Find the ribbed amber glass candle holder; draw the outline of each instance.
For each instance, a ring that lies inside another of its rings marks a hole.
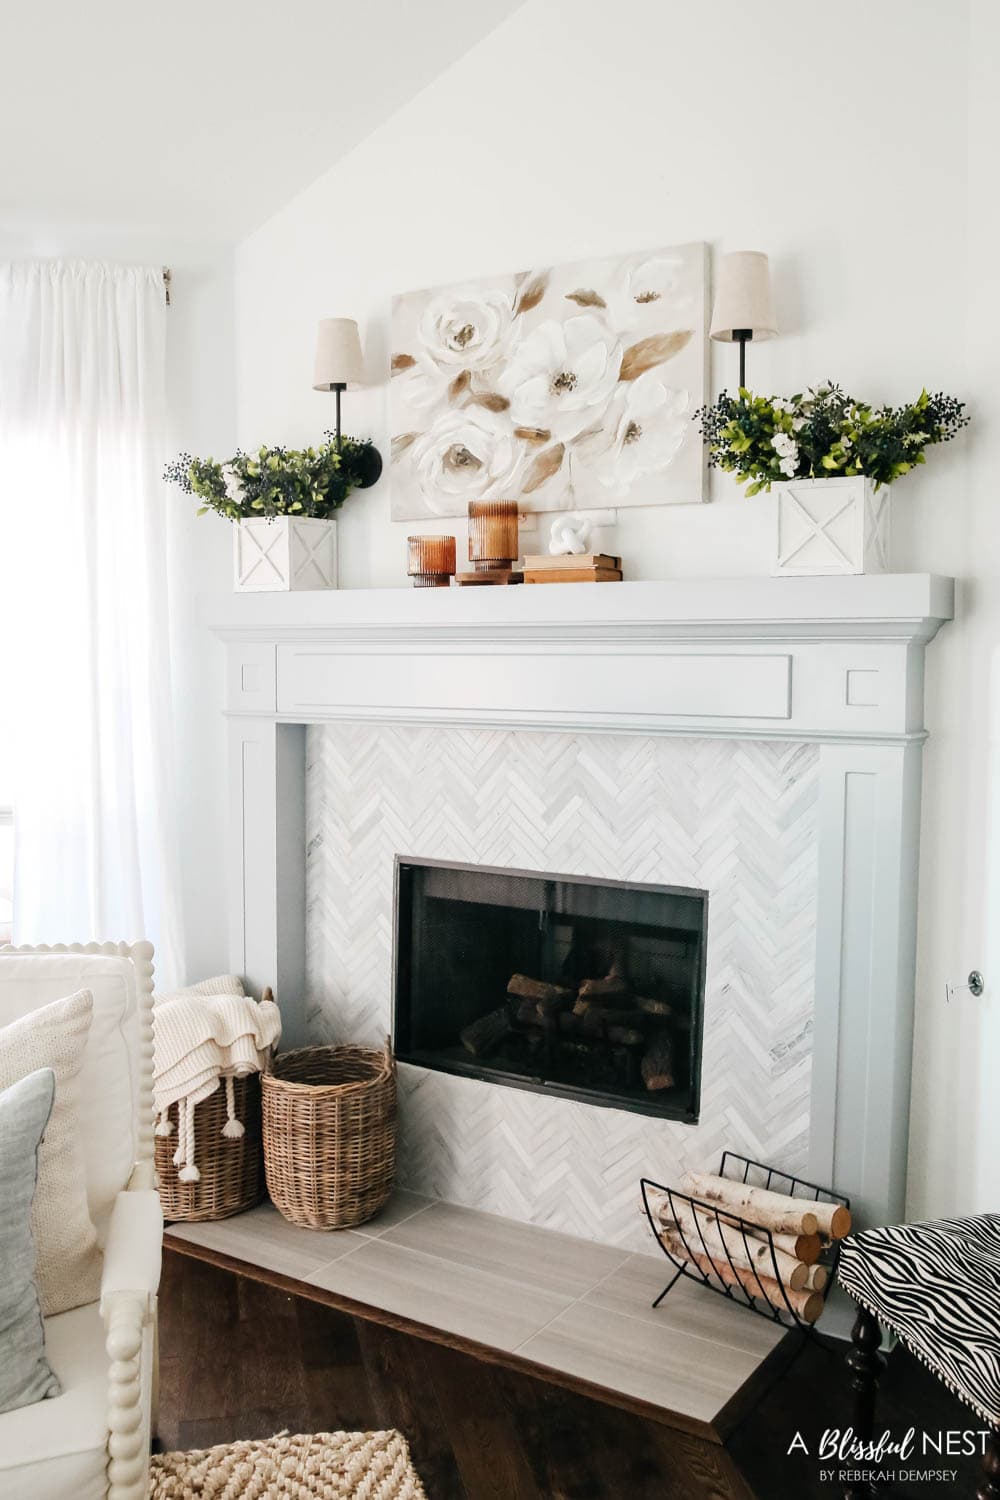
[[[518,501],[513,500],[469,502],[469,557],[476,571],[510,569],[519,555],[518,519],[519,515]]]
[[[456,542],[454,537],[449,535],[423,535],[408,537],[408,574],[413,580],[413,587],[448,587],[456,569]]]

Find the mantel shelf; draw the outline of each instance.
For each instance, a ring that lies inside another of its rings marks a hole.
[[[843,577],[700,579],[596,585],[582,584],[451,590],[379,589],[243,594],[212,603],[204,619],[215,635],[230,641],[276,641],[327,637],[424,643],[499,640],[510,646],[519,639],[633,640],[638,639],[822,640],[853,639],[929,640],[954,611],[954,580],[930,574],[894,574]]]
[[[748,579],[533,586],[471,590],[370,590],[236,595],[213,607],[208,626],[228,644],[228,712],[296,724],[341,720],[527,728],[903,742],[923,736],[923,647],[953,613],[953,582],[931,574],[801,579]]]

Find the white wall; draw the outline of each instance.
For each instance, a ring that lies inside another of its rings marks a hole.
[[[988,962],[984,831],[987,788],[987,672],[998,599],[990,459],[997,435],[981,409],[997,379],[989,340],[998,321],[980,316],[997,240],[988,205],[968,193],[968,170],[989,198],[997,113],[982,59],[995,54],[997,24],[986,1],[845,0],[835,12],[786,0],[752,8],[736,0],[623,0],[611,10],[597,0],[532,0],[238,248],[236,260],[238,430],[241,442],[313,440],[331,418],[330,400],[309,390],[315,320],[342,313],[361,319],[373,381],[386,364],[388,299],[393,291],[553,261],[705,238],[718,250],[760,247],[772,255],[781,339],[749,350],[751,383],[788,392],[831,376],[870,399],[904,399],[926,384],[978,400],[977,436],[940,452],[896,491],[896,566],[960,574],[963,617],[931,647],[928,688],[932,743],[928,754],[911,1189],[916,1214],[970,1208],[998,1196],[983,1136],[994,1106],[981,1057],[998,1030],[996,1001],[944,1010],[943,983]],[[624,512],[612,539],[632,578],[765,573],[770,561],[770,501],[746,501],[727,478],[714,475],[712,505]],[[386,482],[350,500],[341,517],[343,584],[403,586],[406,525],[390,523]],[[380,384],[349,399],[346,426],[387,446],[386,388]],[[714,388],[735,382],[735,352],[714,349]]]
[[[332,417],[331,398],[309,390],[316,317],[341,312],[362,320],[372,378],[386,365],[388,301],[393,291],[534,264],[703,238],[720,248],[762,247],[773,256],[782,339],[750,350],[749,369],[755,383],[788,389],[832,375],[876,398],[916,394],[923,380],[946,387],[960,384],[965,141],[963,9],[926,0],[848,0],[832,25],[822,8],[776,0],[763,10],[731,0],[708,6],[685,0],[626,0],[611,14],[601,0],[533,0],[240,246],[237,257],[240,439],[312,439]],[[633,578],[767,571],[769,500],[746,503],[729,479],[717,480],[714,506],[624,513],[614,542]],[[343,512],[344,580],[350,586],[402,584],[406,527],[388,523],[388,483],[350,502]],[[348,400],[348,425],[386,441],[386,390],[383,385]],[[714,346],[716,384],[735,383],[735,350]],[[925,480],[919,476],[903,501],[901,560],[913,554],[905,518]],[[935,484],[948,484],[960,470],[960,458],[939,454]]]
[[[961,575],[959,618],[945,630],[930,654],[921,885],[918,997],[910,1166],[910,1198],[913,1215],[996,1207],[1000,1197],[1000,1101],[994,1064],[1000,1052],[1000,583],[1000,529],[997,516],[997,473],[1000,466],[1000,424],[996,404],[1000,367],[996,336],[1000,323],[1000,211],[992,191],[1000,133],[1000,98],[996,90],[995,61],[1000,46],[1000,12],[991,0],[973,0],[970,7],[968,94],[961,107],[968,134],[968,195],[961,226],[964,242],[958,269],[966,288],[965,325],[952,331],[956,343],[964,335],[966,364],[963,383],[975,404],[975,423],[968,436],[961,486],[925,486],[920,559]],[[944,999],[945,979],[961,982],[972,966],[983,969],[989,989],[981,1002],[961,994],[949,1006]]]
[[[200,624],[201,609],[212,594],[228,594],[231,588],[231,530],[229,524],[213,514],[197,517],[197,501],[172,488],[169,493],[168,561],[181,881],[188,978],[195,981],[228,969],[228,913],[225,880],[226,797],[225,722],[219,710],[224,698],[222,646]],[[168,327],[167,381],[171,451],[227,456],[235,449],[234,324],[232,264],[229,255],[205,260],[174,260]]]

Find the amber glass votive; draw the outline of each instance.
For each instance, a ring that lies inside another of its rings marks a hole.
[[[422,535],[408,537],[408,574],[413,580],[413,587],[448,587],[456,569],[456,543],[453,535]]]
[[[516,500],[468,502],[469,526],[469,558],[477,571],[511,568],[519,554],[519,506]]]

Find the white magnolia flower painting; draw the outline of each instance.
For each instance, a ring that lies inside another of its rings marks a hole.
[[[391,491],[394,520],[464,515],[470,499],[523,499],[526,508],[542,511],[700,502],[705,497],[703,449],[692,416],[705,399],[706,349],[706,246],[698,243],[400,295],[393,300],[391,404],[392,440]]]

